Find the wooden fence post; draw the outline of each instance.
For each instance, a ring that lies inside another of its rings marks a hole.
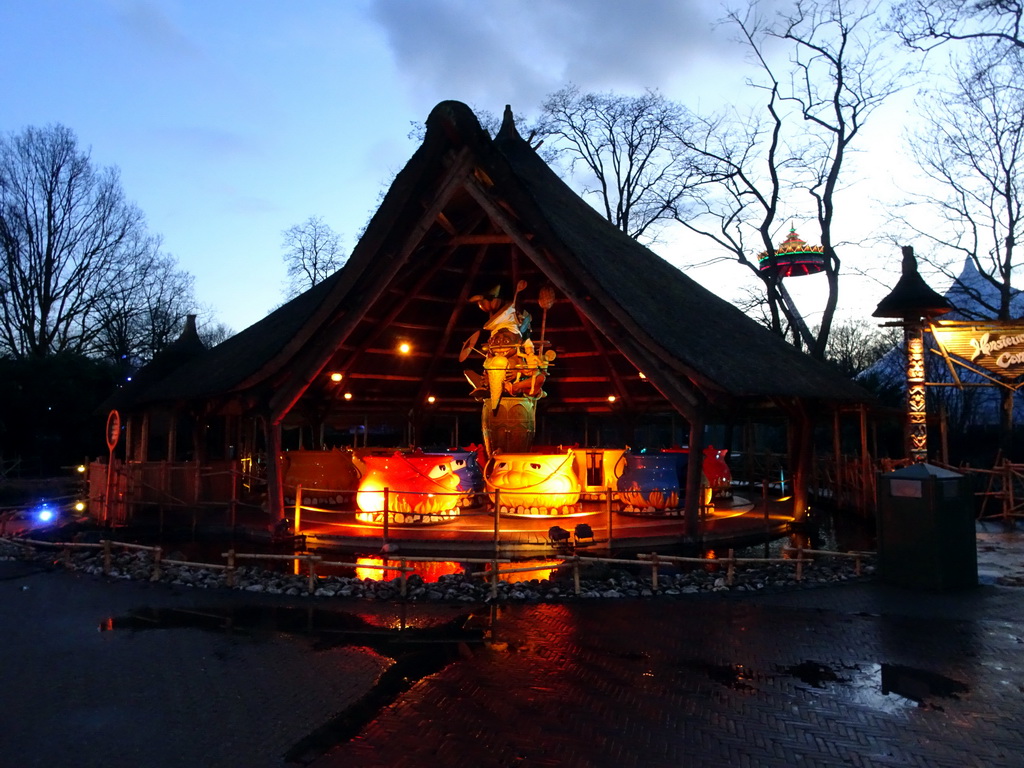
[[[400,595],[404,600],[407,595],[407,572],[406,570],[407,562],[404,558],[400,560],[401,573],[400,580]]]
[[[574,556],[573,565],[574,591],[577,596],[581,593],[580,566],[580,561],[578,556]]]
[[[227,567],[225,572],[226,584],[229,588],[233,588],[235,585],[235,572],[236,562],[235,551],[232,547],[227,554]]]
[[[153,555],[153,572],[151,577],[151,581],[155,582],[160,580],[161,576],[162,547],[158,546],[154,548]]]
[[[317,558],[314,556],[307,556],[308,572],[308,578],[307,587],[310,594],[314,593],[316,588],[317,580],[315,568],[315,562]]]
[[[658,575],[658,557],[656,553],[652,553],[651,558],[651,582],[653,590],[658,590],[659,586]]]
[[[802,581],[803,571],[803,551],[802,547],[798,547],[797,551],[796,568],[796,579],[798,582]]]
[[[736,563],[735,558],[735,553],[734,549],[728,549],[728,561],[726,583],[727,585],[732,586],[734,582],[735,574],[735,567]]]
[[[612,490],[609,486],[605,488],[606,498],[607,532],[607,538],[608,542],[607,547],[610,554],[613,546],[613,499]]]
[[[103,550],[103,572],[105,575],[109,575],[112,565],[111,541],[107,539],[102,540]]]

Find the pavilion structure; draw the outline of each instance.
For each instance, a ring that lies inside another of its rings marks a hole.
[[[831,368],[806,356],[609,223],[567,186],[518,133],[508,107],[498,134],[491,138],[465,104],[446,100],[430,112],[423,144],[399,173],[343,269],[211,350],[185,343],[189,353],[114,399],[125,427],[124,466],[140,468],[121,491],[129,501],[145,501],[149,489],[161,484],[159,463],[181,462],[212,469],[241,465],[246,477],[265,477],[264,504],[273,518],[283,518],[289,461],[302,449],[408,449],[473,445],[482,463],[541,447],[555,455],[566,446],[653,450],[686,443],[691,456],[703,454],[707,425],[774,419],[788,424],[787,450],[796,519],[806,510],[814,424],[828,424],[836,410],[869,401],[869,394]],[[687,536],[699,532],[703,498],[701,461],[688,462],[678,503]],[[168,492],[187,501],[224,497],[226,480],[201,482],[197,476]]]

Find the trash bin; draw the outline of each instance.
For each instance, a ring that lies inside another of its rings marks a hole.
[[[976,586],[978,582],[976,538],[972,494],[966,476],[923,462],[881,476],[878,483],[877,528],[878,563],[880,578],[886,583],[911,588],[934,590],[948,590]]]

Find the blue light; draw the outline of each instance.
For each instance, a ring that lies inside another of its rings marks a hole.
[[[45,503],[37,511],[36,516],[39,522],[49,522],[53,520],[55,515],[54,511],[49,508]]]

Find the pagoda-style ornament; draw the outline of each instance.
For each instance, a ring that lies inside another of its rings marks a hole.
[[[796,277],[820,273],[825,270],[825,259],[822,245],[809,246],[791,226],[788,236],[776,249],[774,254],[764,250],[758,257],[760,271],[781,278]]]

